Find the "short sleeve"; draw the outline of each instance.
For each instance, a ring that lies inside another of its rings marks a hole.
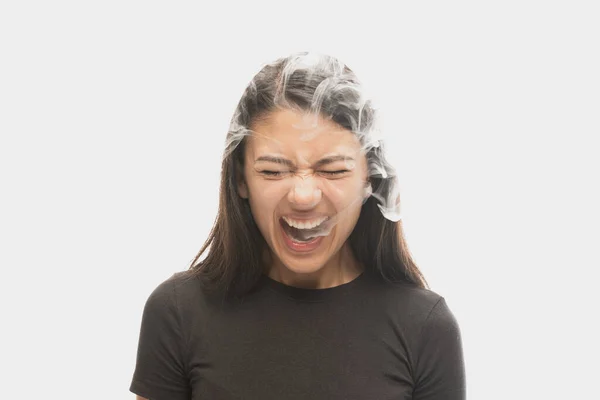
[[[143,311],[135,369],[130,387],[131,392],[151,400],[190,400],[191,394],[186,363],[184,357],[185,352],[184,337],[181,326],[174,282],[172,277],[160,285],[153,291],[147,300]]]
[[[459,326],[452,312],[448,307],[444,298],[440,298],[434,306],[428,316],[421,331],[420,344],[417,357],[415,383],[413,394],[413,400],[466,400],[465,368],[461,335]]]

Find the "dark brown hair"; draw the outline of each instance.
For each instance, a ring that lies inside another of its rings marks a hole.
[[[361,140],[370,140],[368,133],[375,122],[375,111],[369,100],[362,97],[358,80],[352,71],[333,57],[320,56],[318,63],[307,66],[303,62],[310,53],[299,53],[278,60],[263,67],[252,80],[245,90],[236,108],[226,140],[226,146],[222,162],[218,212],[214,225],[206,241],[191,263],[190,271],[193,276],[199,277],[208,291],[240,297],[251,291],[266,270],[263,260],[263,254],[267,245],[253,218],[248,201],[238,195],[238,180],[242,175],[246,138],[252,123],[278,109],[291,108],[306,111],[315,110],[315,97],[318,97],[318,113],[352,132],[361,132]],[[393,167],[385,161],[383,144],[379,142],[376,146],[370,146],[366,153],[368,163],[374,160],[385,170],[381,173],[370,174],[369,178],[374,196],[369,197],[363,205],[357,223],[348,240],[354,255],[360,263],[389,282],[402,282],[422,288],[428,288],[427,282],[410,255],[404,236],[401,221],[394,222],[384,217],[378,199],[393,197],[397,181]]]

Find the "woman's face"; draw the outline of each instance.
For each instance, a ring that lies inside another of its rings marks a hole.
[[[290,110],[278,110],[251,126],[253,133],[247,138],[244,167],[244,179],[240,180],[239,195],[248,199],[255,222],[269,246],[274,259],[295,273],[312,273],[336,261],[336,256],[353,230],[358,219],[363,201],[370,193],[367,178],[367,162],[359,141],[353,133],[321,117],[312,117]]]

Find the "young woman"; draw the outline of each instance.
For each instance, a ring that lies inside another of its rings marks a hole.
[[[407,250],[400,219],[397,180],[392,167],[385,160],[382,142],[378,134],[376,112],[353,72],[341,62],[331,57],[301,52],[265,65],[247,87],[233,116],[224,151],[218,215],[209,237],[187,271],[179,272],[158,286],[149,297],[143,312],[136,367],[130,389],[140,399],[161,400],[270,399],[465,400],[465,373],[459,325],[442,297],[431,290]]]

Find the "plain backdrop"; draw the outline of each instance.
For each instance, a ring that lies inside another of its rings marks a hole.
[[[220,160],[229,120],[246,84],[263,64],[296,51],[316,51],[337,56],[358,74],[380,106],[389,157],[399,171],[405,232],[410,249],[433,290],[445,297],[462,328],[469,399],[590,399],[598,395],[599,345],[597,284],[599,204],[600,16],[595,1],[575,1],[267,2],[119,1],[4,1],[0,6],[0,324],[0,399],[134,399],[128,389],[133,372],[143,305],[153,289],[175,272],[186,269],[207,236],[216,213]]]

